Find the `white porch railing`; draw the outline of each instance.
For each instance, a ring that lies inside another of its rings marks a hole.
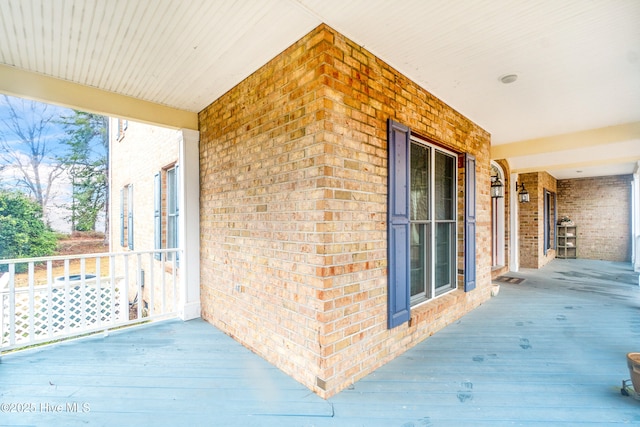
[[[163,318],[178,317],[178,267],[177,260],[181,251],[176,249],[161,250],[63,256],[24,259],[0,260],[0,352],[46,342]]]

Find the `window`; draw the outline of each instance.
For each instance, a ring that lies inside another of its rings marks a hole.
[[[411,286],[410,293],[411,303],[416,304],[442,294],[456,287],[456,197],[457,173],[456,156],[424,143],[412,139],[410,159],[410,196],[411,200],[410,211],[410,249],[411,265],[410,278]]]
[[[175,167],[166,171],[167,192],[167,225],[166,248],[178,248],[178,208],[177,167]],[[168,259],[172,259],[172,254],[168,254]]]
[[[389,146],[388,177],[388,251],[388,327],[393,328],[409,320],[412,306],[444,294],[457,288],[457,198],[458,168],[457,155],[439,147],[411,137],[411,132],[407,127],[389,120],[388,137]],[[465,191],[464,195],[465,219],[464,254],[465,292],[475,289],[475,158],[470,155],[465,155]]]
[[[154,240],[156,249],[169,248],[178,248],[178,223],[179,215],[178,192],[178,166],[174,166],[156,173],[154,180]],[[173,254],[167,252],[166,260],[172,260]],[[161,259],[161,254],[156,254],[156,259]]]
[[[548,250],[556,248],[556,244],[555,227],[557,214],[556,213],[556,196],[554,192],[551,192],[545,189],[544,192],[544,254],[547,255]]]
[[[134,249],[133,224],[133,185],[130,184],[123,187],[120,191],[120,239],[122,247],[127,247],[132,250]]]
[[[163,247],[162,242],[162,194],[162,175],[159,171],[154,177],[154,249],[160,249]],[[154,258],[158,260],[162,259],[162,253],[155,253]]]
[[[123,140],[125,136],[125,133],[128,127],[128,120],[122,119],[117,119],[117,141],[119,142]]]

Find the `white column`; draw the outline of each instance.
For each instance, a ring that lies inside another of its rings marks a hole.
[[[640,271],[640,161],[638,161],[635,168],[633,176],[632,186],[632,261],[635,271]]]
[[[180,275],[180,316],[184,321],[200,317],[201,310],[200,301],[200,228],[199,205],[200,188],[199,181],[199,131],[182,129],[179,144],[179,178],[180,182],[179,203],[180,208],[179,219],[179,246],[183,251],[179,269]]]
[[[516,272],[519,271],[519,219],[518,217],[519,213],[518,206],[519,204],[516,185],[518,178],[518,174],[511,174],[509,182],[510,218],[510,259],[509,263],[510,271]]]

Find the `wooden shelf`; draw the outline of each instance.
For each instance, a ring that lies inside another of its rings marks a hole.
[[[556,234],[558,240],[556,256],[558,258],[569,259],[573,259],[577,258],[577,226],[558,225]]]

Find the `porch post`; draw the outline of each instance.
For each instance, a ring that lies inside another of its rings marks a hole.
[[[510,271],[517,272],[519,271],[519,216],[518,204],[519,204],[516,185],[518,178],[518,174],[511,174],[509,182],[509,191],[510,195],[509,199],[510,203],[510,246],[509,244],[510,252],[510,256],[509,267]]]
[[[184,250],[180,261],[180,277],[179,314],[183,321],[200,317],[200,230],[199,207],[199,132],[182,128],[179,146],[179,180],[180,184],[179,199],[180,212],[179,217],[179,247]]]

